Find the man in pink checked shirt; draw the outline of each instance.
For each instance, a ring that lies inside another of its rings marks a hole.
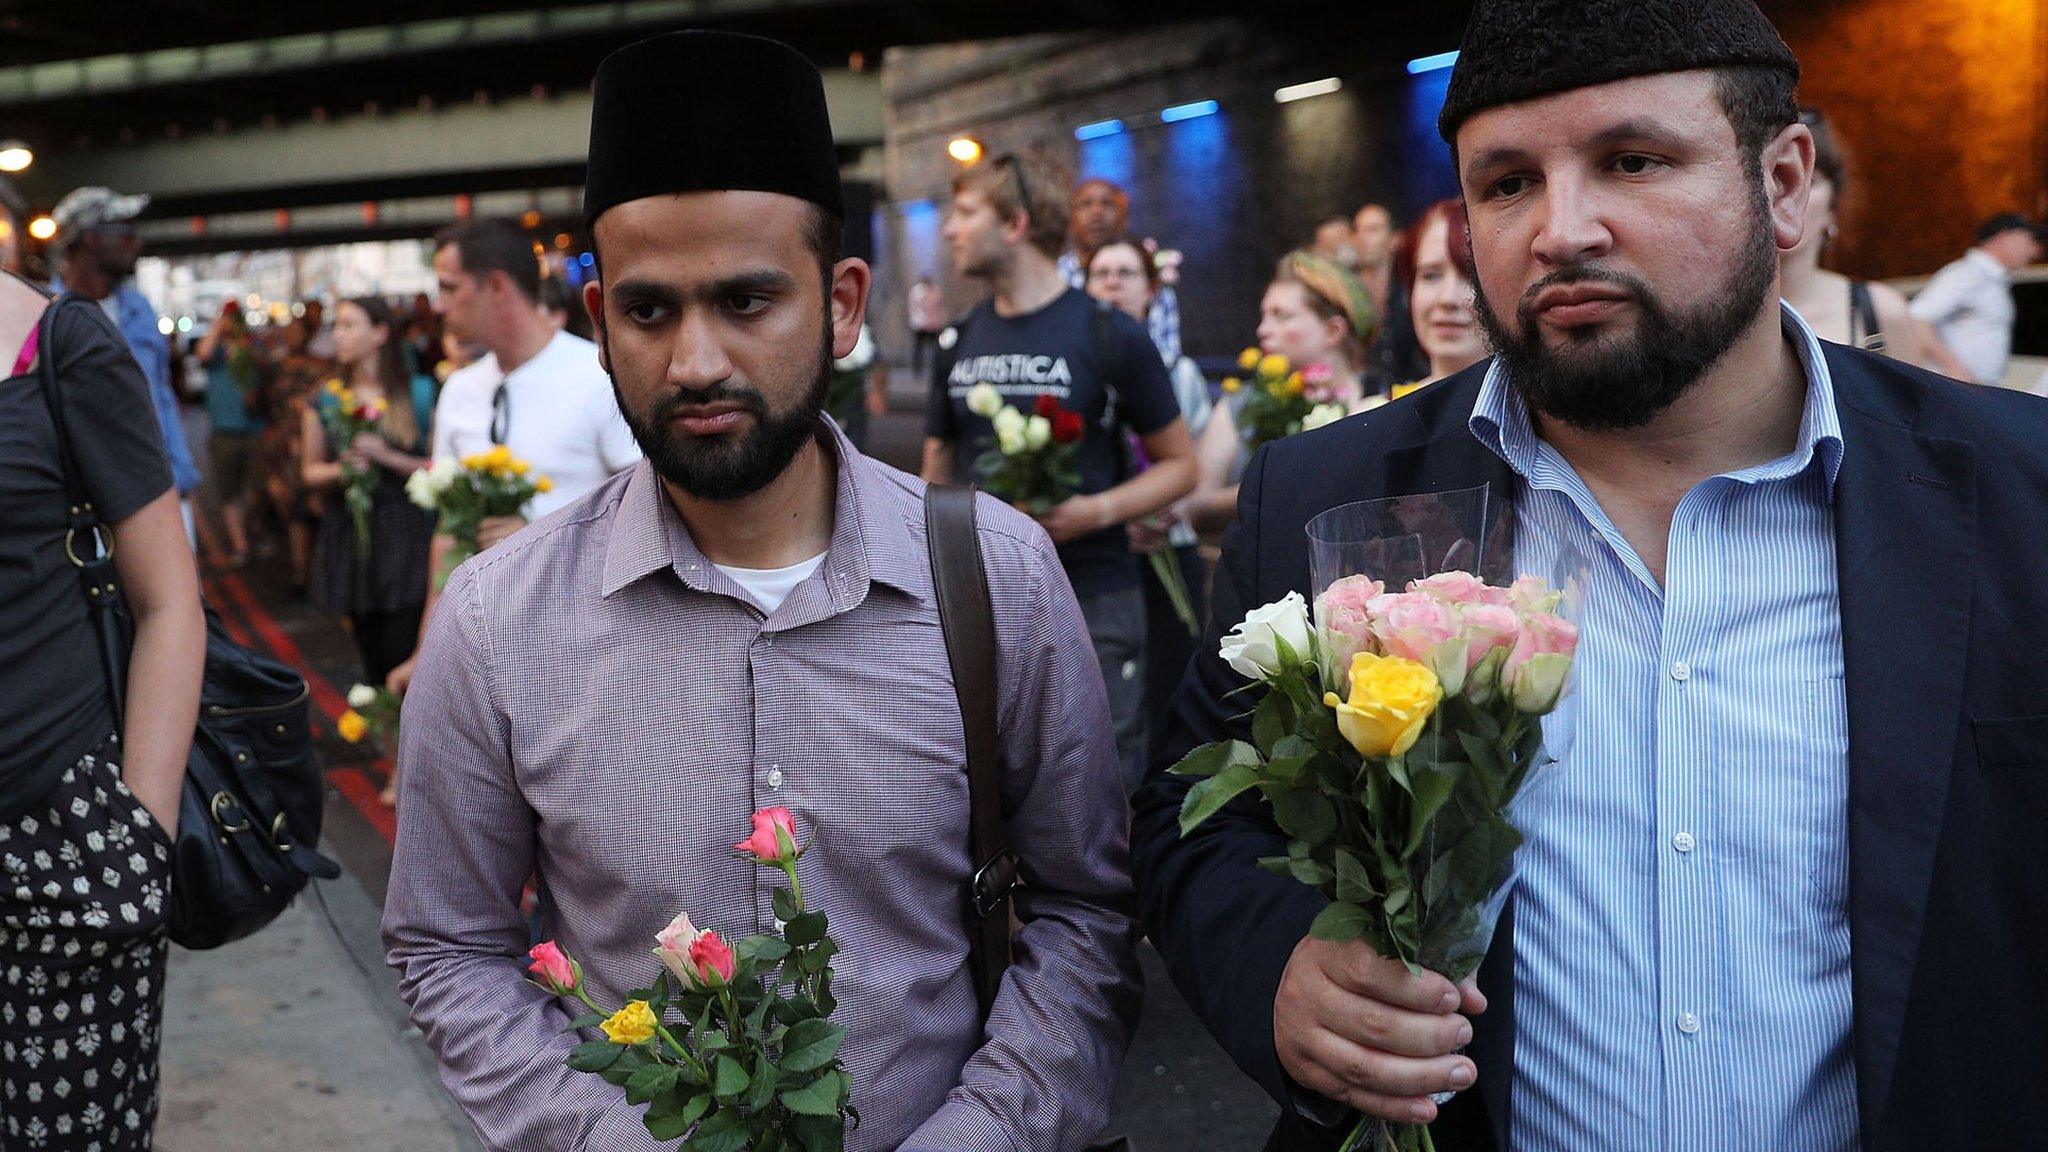
[[[867,308],[869,268],[837,254],[842,215],[837,164],[818,71],[787,46],[746,36],[687,31],[643,41],[611,56],[597,73],[585,206],[603,277],[585,291],[616,393],[646,460],[458,569],[433,614],[407,705],[400,753],[405,794],[383,932],[413,1018],[440,1059],[444,1081],[492,1149],[653,1150],[656,1146],[621,1090],[567,1068],[569,1014],[527,977],[521,885],[537,874],[542,932],[581,962],[595,994],[612,1002],[656,974],[655,936],[679,911],[728,938],[770,929],[772,884],[732,850],[756,808],[787,806],[807,831],[805,899],[832,916],[843,1053],[861,1120],[848,1149],[1071,1151],[1099,1136],[1139,1004],[1123,799],[1099,666],[1050,540],[1033,521],[991,499],[978,501],[979,538],[994,607],[1004,823],[1022,875],[1014,959],[985,1019],[968,966],[969,800],[962,724],[936,606],[919,481],[861,456],[820,412],[833,358],[852,349]]]

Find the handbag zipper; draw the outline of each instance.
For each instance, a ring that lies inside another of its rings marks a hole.
[[[207,706],[206,715],[210,717],[217,717],[264,713],[292,707],[302,703],[309,697],[309,686],[303,685],[300,691],[292,700],[270,705],[230,708],[214,705]]]

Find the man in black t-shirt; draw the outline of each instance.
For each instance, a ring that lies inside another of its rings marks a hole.
[[[942,234],[959,273],[989,283],[994,295],[942,337],[928,404],[923,476],[930,482],[974,482],[973,463],[995,441],[991,422],[967,410],[966,394],[979,384],[990,384],[1009,404],[1027,412],[1047,394],[1084,417],[1086,432],[1078,450],[1080,492],[1038,519],[1053,540],[1088,625],[1108,691],[1128,791],[1142,776],[1147,723],[1143,711],[1145,609],[1136,559],[1128,549],[1122,525],[1158,512],[1191,490],[1195,481],[1193,447],[1163,362],[1142,325],[1071,288],[1055,266],[1067,232],[1067,191],[1055,172],[1035,159],[1004,155],[960,174]],[[1150,466],[1134,475],[1128,434],[1136,433]]]

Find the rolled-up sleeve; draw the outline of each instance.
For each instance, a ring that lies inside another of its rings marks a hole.
[[[571,1018],[558,1000],[527,981],[524,970],[529,931],[520,913],[521,892],[534,867],[535,817],[517,785],[504,714],[493,697],[490,647],[473,564],[454,574],[434,613],[404,707],[400,741],[401,814],[382,928],[388,961],[400,974],[400,993],[441,1065],[443,1081],[492,1150],[573,1149],[608,1152],[657,1148],[618,1091],[598,1078],[573,1072],[563,1062],[576,1038],[564,1031]]]
[[[1107,1122],[1119,1072],[1135,1026],[1142,995],[1128,858],[1127,816],[1104,685],[1077,603],[1048,539],[1033,527],[1030,539],[994,541],[986,528],[982,535],[997,612],[999,707],[1007,835],[1020,864],[1014,957],[985,1026],[984,1038],[943,1106],[902,1145],[903,1152],[1072,1150],[1096,1138]],[[984,496],[980,512],[985,524],[999,513]]]

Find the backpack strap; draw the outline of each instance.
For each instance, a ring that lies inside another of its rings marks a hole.
[[[970,966],[984,1019],[991,1009],[1010,960],[1010,908],[1018,874],[1017,860],[1007,844],[1002,809],[996,693],[996,638],[992,607],[975,524],[974,488],[931,484],[925,491],[925,512],[929,555],[940,618],[963,724],[970,793],[970,862],[973,868],[966,904]]]

